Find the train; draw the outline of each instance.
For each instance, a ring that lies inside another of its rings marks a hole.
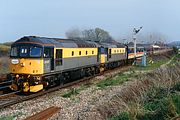
[[[103,72],[103,71],[127,64],[133,62],[135,58],[142,57],[144,54],[144,47],[137,47],[137,51],[135,56],[133,47],[128,47],[128,45],[124,45],[119,43],[97,42],[92,41],[88,40],[87,41],[83,40],[64,39],[56,38],[39,37],[35,36],[26,36],[21,38],[16,41],[11,45],[10,58],[10,73],[7,78],[12,81],[10,88],[14,91],[20,91],[26,93],[33,93],[38,92],[47,88],[65,84],[72,81],[85,77],[94,75]]]

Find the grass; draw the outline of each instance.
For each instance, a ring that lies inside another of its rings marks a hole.
[[[153,70],[168,62],[170,60],[168,59],[164,59],[166,60],[156,61],[153,63],[147,63],[147,66],[145,67],[141,66],[137,66],[136,69],[137,70],[144,70],[142,71],[147,70]]]
[[[156,87],[150,90],[144,95],[146,99],[141,103],[141,108],[144,109],[140,111],[142,112],[135,111],[138,113],[134,116],[134,119],[139,120],[162,120],[171,119],[175,117],[180,115],[180,96],[179,92],[180,93],[179,89],[174,89],[177,88],[177,85],[180,86],[180,83],[179,83],[177,84],[171,88],[171,91],[169,95],[167,91],[168,89],[169,88]],[[130,111],[126,111],[122,112],[115,116],[109,119],[112,120],[130,120],[132,117],[133,116],[131,110]],[[137,104],[139,103],[135,103],[133,104]]]
[[[131,70],[128,74],[122,73],[121,73],[117,75],[113,78],[108,78],[97,83],[97,87],[103,89],[109,86],[113,86],[121,84],[133,77],[137,77],[136,71],[146,71],[155,69],[168,62],[169,60],[170,59],[165,59],[163,60],[156,61],[153,63],[148,63],[146,67],[140,66],[136,66],[133,68]],[[149,58],[148,62],[150,60]]]
[[[108,120],[130,120],[130,117],[128,112],[121,112],[123,113],[119,113],[118,115],[111,118]]]
[[[5,74],[9,72],[9,58],[7,57],[0,57],[0,75],[3,74]]]
[[[14,120],[14,117],[12,116],[7,116],[3,117],[0,117],[0,120]]]
[[[179,62],[180,60],[180,54],[176,54],[178,55],[175,55],[171,62],[170,63],[170,64],[174,64]]]
[[[127,74],[119,74],[113,78],[108,78],[99,82],[95,85],[98,85],[96,86],[103,89],[104,88],[108,86],[112,86],[121,84],[128,80],[129,77],[131,77]]]
[[[79,89],[74,88],[70,90],[69,90],[61,96],[65,98],[69,98],[73,95],[75,95],[79,94]]]
[[[78,88],[73,88],[65,92],[62,96],[62,97],[67,98],[71,98],[71,97],[76,95],[80,93],[80,91],[81,91],[87,88],[88,87],[90,86],[83,86],[85,85],[81,86]]]
[[[5,45],[1,44],[0,45],[0,50],[2,51],[6,51],[10,50],[10,46]]]

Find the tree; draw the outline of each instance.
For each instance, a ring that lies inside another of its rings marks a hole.
[[[83,39],[85,40],[89,40],[96,41],[97,40],[96,36],[95,31],[94,29],[86,29],[82,31]]]
[[[82,32],[77,28],[73,28],[69,30],[65,33],[67,38],[72,39],[80,39],[82,36]]]
[[[82,30],[82,31],[76,28],[72,29],[71,29],[66,32],[66,37],[70,39],[74,39],[89,40],[99,42],[111,42],[112,40],[112,38],[108,32],[100,28],[90,29],[86,29]]]
[[[144,33],[144,34],[142,33],[138,34],[137,37],[137,43],[150,44],[154,44],[163,45],[166,41],[168,38],[166,35],[156,32],[152,32],[148,33]],[[124,43],[125,42],[133,42],[132,36],[134,35],[131,34],[129,34],[125,36],[124,35],[123,39],[119,40]]]
[[[109,42],[113,39],[112,38],[107,31],[104,30],[100,28],[94,28],[96,29],[91,29],[85,30],[81,33],[83,33],[83,38],[86,40],[90,40],[98,42]]]

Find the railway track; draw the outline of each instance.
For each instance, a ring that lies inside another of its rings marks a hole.
[[[24,95],[20,94],[19,95],[20,91],[14,92],[11,91],[10,93],[0,95],[0,109],[16,104],[21,102],[26,101],[31,99],[36,98],[49,93],[59,90],[59,89],[72,87],[77,85],[88,84],[92,84],[91,81],[94,78],[98,76],[113,72],[114,71],[120,70],[119,71],[119,72],[115,74],[117,74],[124,71],[128,70],[128,69],[133,66],[123,66],[125,67],[120,67],[110,70],[104,72],[93,76],[83,78],[79,80],[74,81],[69,83],[67,83],[62,86],[58,86],[51,88],[47,89],[47,90],[32,94],[28,95]],[[113,75],[109,76],[112,77],[113,77]]]

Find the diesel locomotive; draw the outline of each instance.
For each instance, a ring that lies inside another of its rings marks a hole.
[[[144,53],[143,48],[137,48],[137,54],[135,57],[133,48],[123,45],[119,43],[106,43],[104,42],[100,43],[91,41],[87,41],[67,39],[50,38],[42,37],[30,36],[26,36],[13,43],[11,47],[10,58],[10,73],[7,78],[13,80],[10,88],[15,91],[19,91],[27,93],[28,92],[37,92],[46,88],[64,84],[71,81],[87,76],[91,76],[105,70],[117,67],[132,61],[136,57],[141,57]]]

